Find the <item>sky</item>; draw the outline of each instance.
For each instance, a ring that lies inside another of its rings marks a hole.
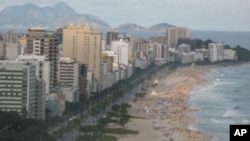
[[[36,4],[40,6],[54,6],[57,2],[64,1],[78,13],[81,14],[91,14],[96,16],[100,18],[109,23],[111,27],[116,27],[123,24],[128,23],[135,23],[142,26],[147,27],[160,23],[167,23],[178,26],[185,26],[195,30],[217,30],[240,31],[250,31],[250,0],[6,0],[0,0],[0,10],[4,10],[3,9],[8,6],[17,5],[28,3],[32,3]]]

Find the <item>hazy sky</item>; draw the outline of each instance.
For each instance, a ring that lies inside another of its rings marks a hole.
[[[237,30],[250,31],[250,0],[6,0],[0,0],[0,10],[7,6],[16,5],[22,4],[30,2],[37,4],[41,6],[52,6],[59,1],[63,1],[76,10],[76,12],[83,14],[92,14],[99,17],[109,23],[112,27],[116,27],[122,24],[127,23],[136,23],[143,26],[148,27],[155,24],[163,22],[179,26],[187,26],[193,29],[210,30]]]

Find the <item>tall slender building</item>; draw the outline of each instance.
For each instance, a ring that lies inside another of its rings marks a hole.
[[[47,31],[43,28],[29,28],[26,36],[27,40],[27,43],[26,54],[45,55],[46,57],[45,56],[46,61],[50,61],[50,90],[51,92],[55,91],[55,87],[57,84],[57,73],[58,55],[58,48],[57,50],[58,42],[58,38],[54,32]]]
[[[167,28],[166,31],[166,39],[168,47],[177,47],[178,40],[181,39],[188,39],[186,38],[190,39],[191,37],[190,32],[191,32],[189,28],[185,27],[175,27],[171,28]]]
[[[69,24],[63,28],[63,47],[62,51],[63,57],[74,58],[81,64],[85,64],[87,67],[87,71],[93,73],[94,79],[96,81],[100,84],[101,80],[101,44],[102,36],[101,32],[97,31],[92,31],[91,27],[90,26],[86,26]],[[101,87],[97,88],[100,90]]]

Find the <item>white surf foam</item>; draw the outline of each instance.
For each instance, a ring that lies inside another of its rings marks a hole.
[[[246,124],[250,124],[250,121],[247,119],[243,119],[241,122],[241,123]]]
[[[196,125],[192,124],[188,126],[188,130],[189,129],[193,131],[198,131],[200,130],[196,127],[194,126]]]
[[[237,116],[237,112],[233,110],[226,110],[226,112],[221,116],[224,118],[228,118],[232,117]]]

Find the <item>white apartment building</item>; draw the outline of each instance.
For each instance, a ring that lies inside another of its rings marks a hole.
[[[186,44],[182,44],[178,46],[178,50],[180,54],[181,53],[186,52],[187,53],[191,51],[191,49],[190,45]]]
[[[222,43],[209,43],[208,49],[209,53],[209,60],[212,62],[222,61],[224,58],[224,44]]]
[[[67,58],[61,58],[59,59],[58,68],[58,82],[60,87],[61,92],[65,95],[65,99],[70,102],[75,102],[79,101],[79,63],[75,60],[77,59]]]
[[[118,63],[124,65],[126,65],[126,67],[129,63],[129,58],[132,58],[133,56],[133,49],[132,45],[133,47],[132,37],[128,37],[127,35],[122,34],[117,38],[120,39],[116,41],[112,41],[111,44],[111,51],[114,51],[118,56]]]
[[[26,55],[19,55],[17,59],[19,61],[34,63],[36,66],[36,76],[38,80],[43,80],[45,83],[45,90],[46,94],[49,94],[50,92],[50,69],[51,71],[50,66],[50,61],[48,61],[46,60],[46,56],[44,55],[24,54]]]
[[[195,52],[195,56],[194,60],[197,61],[203,61],[204,59],[203,53],[201,52]]]
[[[195,60],[195,53],[194,52],[190,52],[188,53],[182,52],[180,55],[180,60],[182,64],[184,64],[193,63]]]
[[[128,58],[129,58],[128,54],[129,50],[129,46],[128,43],[121,40],[117,41],[112,41],[111,46],[111,50],[115,52],[116,55],[117,53],[118,58],[118,62],[119,64],[128,65]]]
[[[237,60],[237,55],[235,50],[229,49],[224,49],[224,60]]]

